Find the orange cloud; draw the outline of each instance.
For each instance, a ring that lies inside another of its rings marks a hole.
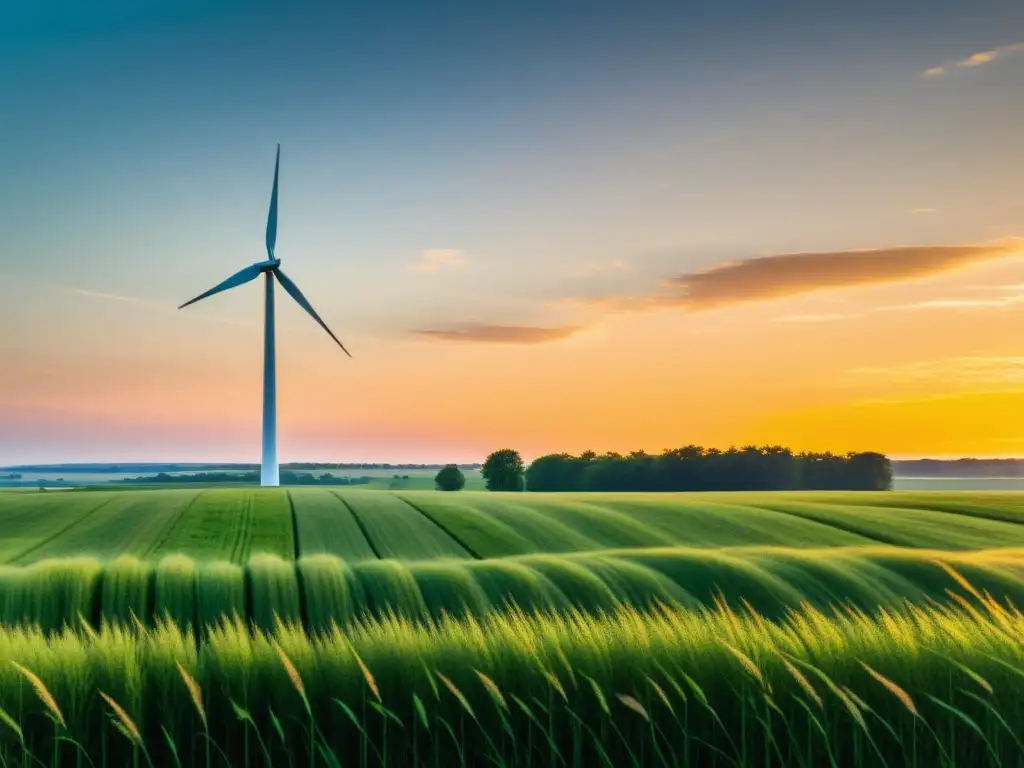
[[[1024,41],[974,53],[967,57],[952,63],[932,67],[923,71],[922,75],[926,77],[937,77],[948,73],[953,67],[964,68],[973,68],[987,64],[997,59],[1016,54],[1024,53]]]
[[[412,331],[418,335],[448,341],[491,343],[537,344],[564,339],[584,329],[580,326],[568,326],[552,327],[503,325],[468,323],[446,329],[426,329]]]
[[[661,284],[669,290],[640,296],[612,296],[568,300],[610,310],[633,311],[675,306],[691,311],[701,311],[735,304],[784,298],[822,290],[897,282],[930,276],[966,267],[982,261],[1024,254],[1024,241],[1014,238],[986,243],[958,245],[902,246],[863,250],[783,254],[721,263],[710,268],[668,279]]]
[[[666,301],[680,304],[691,310],[707,309],[743,302],[776,299],[821,290],[902,281],[941,273],[968,266],[980,261],[1015,255],[1024,250],[1024,244],[1018,241],[1002,241],[990,243],[949,246],[902,246],[865,250],[785,254],[723,263],[704,271],[687,274],[670,280],[665,284],[678,291],[677,297]]]
[[[966,356],[914,362],[882,368],[862,368],[850,370],[849,375],[868,376],[888,382],[927,382],[940,381],[947,385],[981,385],[998,388],[1010,386],[1018,388],[1024,381],[1024,356]]]
[[[662,281],[662,289],[633,295],[612,294],[604,296],[569,297],[547,302],[549,306],[574,306],[593,309],[602,314],[675,308],[690,312],[699,312],[752,302],[776,300],[824,290],[900,282],[939,274],[967,267],[979,262],[1024,254],[1024,240],[1012,238],[987,243],[956,245],[904,246],[861,250],[782,254],[720,263],[708,269],[685,274]],[[581,324],[551,327],[467,324],[454,328],[417,330],[412,333],[453,341],[540,343],[568,337],[598,318],[593,317]],[[1021,301],[1018,296],[993,299],[951,299],[882,308],[874,310],[1004,307]],[[842,312],[779,317],[778,322],[807,323],[852,319],[863,314]]]

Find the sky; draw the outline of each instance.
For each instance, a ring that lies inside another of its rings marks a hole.
[[[881,451],[893,457],[1024,456],[1024,9],[1017,0],[808,2],[533,2],[500,5],[449,0],[428,4],[127,0],[13,0],[0,9],[0,464],[93,461],[255,461],[259,459],[263,295],[255,282],[180,310],[176,307],[266,254],[264,237],[276,146],[282,144],[277,257],[352,356],[351,360],[280,290],[277,302],[278,436],[282,461],[472,462],[501,447],[517,448],[527,460],[548,452],[660,450],[683,445],[783,444],[798,450]]]

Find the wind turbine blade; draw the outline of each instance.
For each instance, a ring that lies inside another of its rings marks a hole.
[[[340,341],[328,327],[320,317],[309,302],[302,293],[294,282],[289,279],[280,269],[274,269],[274,274],[288,294],[304,309],[308,312],[311,316],[331,337],[350,358],[352,356]]]
[[[216,286],[178,307],[180,309],[192,304],[217,293],[239,286],[255,279],[261,274],[261,269],[254,265],[239,271]]]
[[[274,177],[272,193],[268,215],[266,235],[266,246],[268,254],[268,258],[272,260],[275,258],[274,253],[276,242],[277,226],[278,204],[278,186],[280,151],[280,144],[278,144],[275,165]]]

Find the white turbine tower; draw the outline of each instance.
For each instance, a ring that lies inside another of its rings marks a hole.
[[[273,186],[267,223],[266,236],[267,260],[246,267],[213,288],[180,306],[180,309],[215,294],[245,284],[265,274],[265,305],[262,440],[261,486],[279,486],[279,476],[276,433],[275,329],[274,318],[274,279],[278,281],[289,295],[323,328],[347,355],[352,356],[320,317],[293,281],[280,270],[280,260],[274,254],[277,228],[278,177],[280,156],[280,145],[278,143]]]

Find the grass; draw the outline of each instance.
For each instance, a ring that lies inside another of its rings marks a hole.
[[[5,493],[0,493],[0,511],[2,515],[2,535],[0,539],[0,559],[5,563],[11,563],[26,559],[36,550],[112,500],[112,495],[64,496],[59,503],[41,504],[39,494]]]
[[[0,764],[21,765],[462,765],[628,766],[693,764],[726,766],[1015,765],[1024,763],[1024,737],[1016,732],[1024,707],[1024,617],[1013,606],[1024,601],[1024,505],[1018,495],[973,493],[498,494],[310,488],[261,490],[220,488],[0,496],[0,659]]]
[[[490,558],[543,553],[593,552],[611,548],[776,546],[817,548],[883,545],[966,550],[996,547],[1024,547],[1024,504],[1019,493],[842,493],[838,492],[666,494],[496,494],[481,492],[442,493],[419,491],[383,492],[319,488],[271,489],[220,489],[0,495],[0,562],[24,564],[55,557],[89,555],[106,560],[126,553],[154,561],[170,554],[185,554],[199,560],[228,560],[244,564],[255,553],[270,553],[289,560],[300,554],[331,553],[351,562],[378,557],[417,560],[431,558]]]
[[[171,745],[186,765],[461,765],[483,761],[499,765],[616,766],[711,764],[726,766],[932,766],[1020,764],[1024,751],[1014,727],[1024,700],[1024,614],[959,581],[959,604],[867,613],[841,609],[822,613],[805,606],[774,622],[750,611],[622,608],[601,616],[580,613],[527,615],[510,609],[480,620],[448,618],[434,622],[368,618],[314,635],[280,623],[271,633],[226,621],[199,638],[168,624],[146,629],[110,624],[90,633],[69,629],[51,638],[31,628],[0,628],[0,703],[5,713],[0,755],[8,765],[27,765],[26,753],[46,764],[87,754],[95,765],[176,764]]]
[[[301,624],[311,631],[366,615],[382,618],[392,615],[413,619],[465,613],[481,619],[514,604],[527,613],[578,610],[595,614],[625,606],[645,608],[661,604],[697,609],[723,600],[737,608],[749,605],[773,620],[804,603],[822,609],[841,602],[865,610],[898,608],[907,601],[922,605],[949,600],[946,590],[958,585],[936,561],[949,561],[980,588],[1024,604],[1024,549],[961,552],[900,549],[885,546],[824,549],[780,548],[648,548],[562,554],[539,554],[486,560],[456,559],[346,561],[333,555],[315,554],[292,561],[269,554],[255,555],[243,566],[228,562],[195,561],[181,554],[150,561],[124,556],[105,562],[83,557],[44,561],[29,566],[0,568],[0,603],[3,623],[79,626],[81,617],[97,628],[101,619],[153,623],[166,616],[183,626],[199,627],[234,615],[265,629],[273,627],[276,617]]]
[[[149,555],[195,498],[196,490],[186,491],[162,491],[151,494],[111,494],[108,501],[97,506],[52,536],[41,541],[38,546],[20,556],[15,562],[24,563],[68,556],[88,555],[100,558],[109,558],[125,554],[143,557]],[[51,509],[60,508],[75,497],[58,495],[56,500],[39,512],[45,514]]]
[[[215,489],[201,492],[154,547],[152,555],[158,557],[165,554],[182,553],[201,559],[226,559],[242,564],[254,553],[266,553],[288,558],[293,557],[294,543],[291,510],[286,492],[282,489],[255,490],[251,489]],[[179,491],[154,492],[150,491],[122,491],[118,494],[144,499],[154,493],[183,493]]]
[[[876,541],[897,546],[973,549],[1019,546],[1024,542],[1024,527],[1017,524],[967,515],[946,514],[933,510],[873,505],[829,504],[808,502],[767,500],[762,503],[772,509],[829,526],[838,527]]]
[[[353,561],[373,559],[377,556],[348,506],[337,495],[317,489],[294,488],[288,491],[294,512],[298,537],[298,550],[304,555],[331,554]]]
[[[374,550],[381,558],[412,559],[441,558],[468,558],[473,556],[443,529],[400,497],[391,494],[353,491],[335,491],[352,511]]]

